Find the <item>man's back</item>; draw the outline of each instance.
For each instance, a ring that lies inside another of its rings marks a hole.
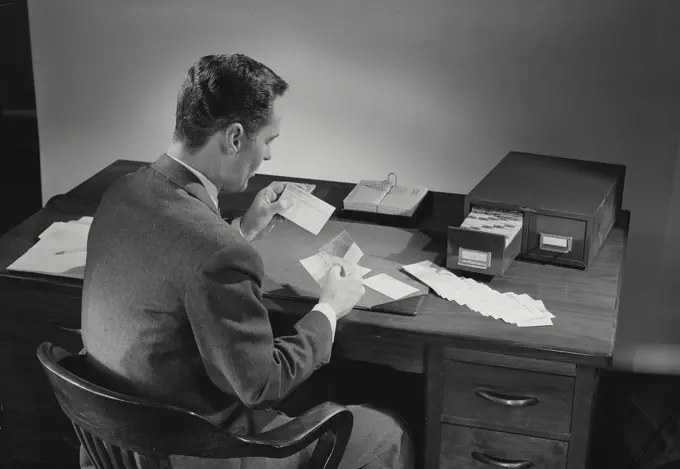
[[[204,188],[193,174],[165,154],[152,165],[116,182],[103,197],[90,229],[83,295],[82,326],[84,344],[90,360],[117,389],[190,409],[208,416],[223,424],[236,408],[267,408],[279,401],[330,359],[332,339],[328,319],[320,311],[312,311],[295,324],[295,335],[274,338],[267,310],[263,305],[260,290],[263,273],[262,260],[253,247],[233,228],[223,221]]]
[[[216,251],[225,247],[233,249],[239,260],[261,277],[261,260],[255,251],[203,201],[179,187],[152,167],[147,167],[116,182],[104,196],[93,221],[88,241],[88,260],[84,283],[82,325],[84,345],[91,360],[113,376],[118,387],[139,395],[186,407],[207,414],[223,409],[238,400],[215,387],[206,373],[185,308],[187,287],[202,264]]]

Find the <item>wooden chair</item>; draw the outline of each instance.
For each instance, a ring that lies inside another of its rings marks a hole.
[[[317,442],[309,465],[309,469],[336,469],[347,446],[353,423],[352,413],[342,406],[328,402],[315,407],[304,414],[275,429],[253,436],[231,434],[209,420],[186,409],[160,404],[110,391],[96,384],[84,355],[73,355],[58,346],[45,342],[38,346],[37,355],[62,409],[71,421],[81,443],[98,469],[159,469],[169,467],[169,455],[181,455],[205,458],[224,459],[249,457],[284,458],[299,452],[313,442]]]

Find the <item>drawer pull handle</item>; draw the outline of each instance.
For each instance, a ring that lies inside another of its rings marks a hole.
[[[540,235],[540,243],[539,247],[541,250],[557,252],[562,253],[569,253],[572,248],[572,241],[573,237],[571,236],[552,235],[541,232]]]
[[[506,469],[525,469],[529,468],[533,466],[533,462],[526,460],[511,460],[490,456],[485,453],[481,452],[473,451],[471,454],[474,459],[482,463],[487,465],[494,466]]]
[[[496,393],[492,391],[480,388],[477,388],[474,392],[479,397],[494,403],[510,407],[527,407],[535,405],[539,403],[539,400],[535,397],[519,397]]]
[[[482,269],[490,268],[492,256],[491,252],[486,252],[459,247],[458,265]]]
[[[50,320],[49,322],[50,326],[54,327],[56,329],[78,335],[81,335],[81,330],[79,329],[71,328],[64,326],[57,321],[55,320]]]

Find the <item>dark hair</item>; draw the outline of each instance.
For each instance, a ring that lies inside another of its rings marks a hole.
[[[269,119],[274,99],[282,95],[288,88],[288,84],[268,67],[243,54],[222,54],[204,56],[192,65],[178,94],[174,139],[183,143],[190,152],[203,146],[212,135],[234,123],[240,122],[249,138]]]

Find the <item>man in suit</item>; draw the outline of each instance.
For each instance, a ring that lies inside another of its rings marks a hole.
[[[264,267],[261,258],[250,242],[262,233],[276,213],[286,208],[278,199],[285,185],[277,182],[259,192],[246,214],[229,224],[220,217],[218,192],[242,192],[262,162],[271,159],[270,145],[279,133],[281,118],[278,101],[289,85],[269,68],[243,54],[204,56],[191,67],[178,95],[174,138],[167,152],[154,163],[116,181],[103,196],[90,229],[83,291],[82,334],[88,359],[116,390],[197,411],[234,432],[256,433],[279,426],[291,418],[273,409],[329,360],[337,322],[353,308],[365,291],[358,275],[335,265],[326,277],[319,302],[295,326],[292,334],[275,338],[260,290]],[[341,468],[412,468],[411,441],[396,417],[367,406],[349,406],[354,416],[354,428]],[[284,461],[254,458],[222,461],[173,457],[173,467],[303,467],[311,454],[312,447]],[[85,450],[81,448],[81,467],[91,464]]]

